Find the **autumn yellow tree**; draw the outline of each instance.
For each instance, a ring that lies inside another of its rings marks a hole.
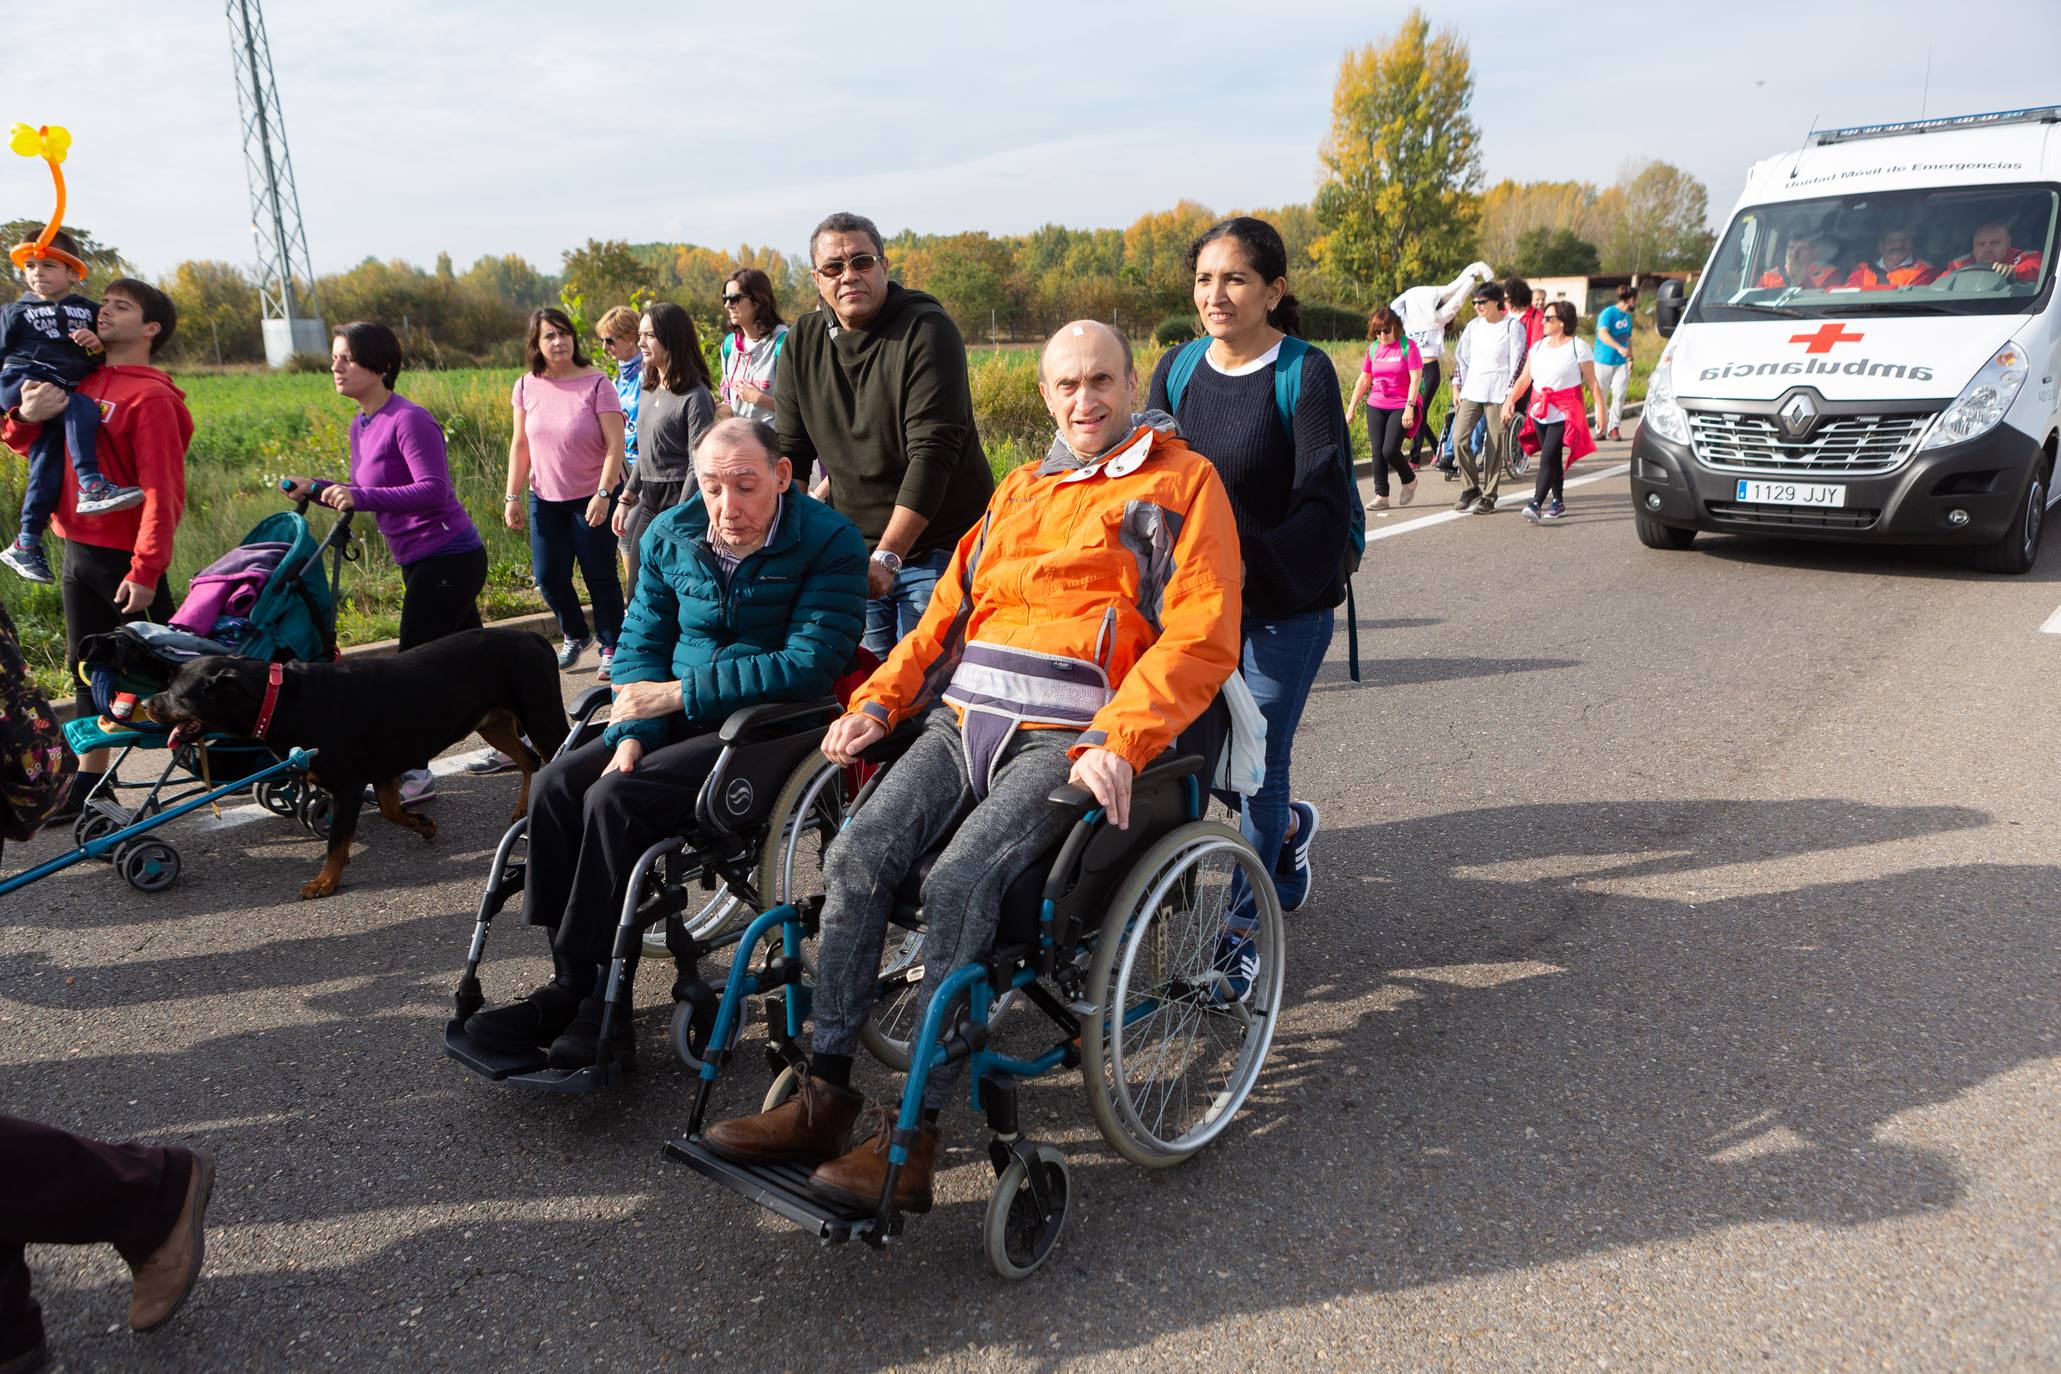
[[[1422,11],[1413,9],[1393,38],[1347,52],[1334,90],[1332,128],[1319,154],[1326,175],[1314,205],[1324,231],[1311,248],[1333,282],[1361,303],[1385,301],[1408,285],[1445,279],[1468,261],[1474,246],[1480,177],[1479,131],[1469,115],[1473,85],[1468,47],[1450,27],[1433,32]]]

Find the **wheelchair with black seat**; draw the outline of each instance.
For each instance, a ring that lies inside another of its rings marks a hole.
[[[811,951],[822,912],[820,852],[919,732],[910,724],[865,752],[875,776],[853,796],[853,774],[821,758],[797,768],[775,810],[759,875],[759,896],[774,904],[746,926],[705,1044],[698,1048],[700,1082],[685,1136],[667,1144],[665,1154],[831,1243],[856,1239],[881,1248],[901,1233],[906,1218],[892,1206],[897,1178],[917,1137],[927,1077],[949,1063],[966,1062],[971,1106],[993,1130],[988,1153],[998,1179],[984,1213],[983,1244],[992,1267],[1006,1279],[1024,1278],[1045,1262],[1060,1237],[1072,1193],[1068,1167],[1057,1147],[1022,1133],[1018,1092],[1023,1082],[1078,1066],[1099,1133],[1121,1157],[1146,1167],[1167,1168],[1199,1152],[1225,1130],[1258,1080],[1272,1040],[1283,989],[1282,919],[1273,881],[1238,830],[1207,818],[1203,757],[1170,751],[1135,778],[1129,828],[1117,830],[1085,789],[1063,785],[1048,800],[1078,817],[1048,860],[1033,865],[1006,890],[993,951],[945,976],[919,1021],[912,1013],[922,976],[922,886],[943,844],[913,869],[898,889],[873,1017],[861,1041],[883,1063],[907,1070],[880,1202],[864,1211],[843,1210],[809,1189],[809,1166],[739,1164],[708,1149],[701,1132],[716,1079],[734,1055],[750,997],[770,993],[769,1019],[786,1025],[785,1067],[764,1099],[768,1111],[797,1089],[805,1065],[790,1043],[806,1010]],[[1260,967],[1239,997],[1213,957],[1237,892],[1250,896]],[[1010,1000],[1037,1008],[1058,1032],[1050,1047],[1025,1059],[998,1051],[992,1030],[999,1007]],[[755,966],[751,955],[762,943],[777,948]]]
[[[478,973],[492,921],[525,886],[527,818],[518,820],[503,834],[492,861],[444,1039],[446,1055],[489,1079],[535,1090],[580,1094],[619,1083],[627,1066],[614,1052],[611,1031],[632,1012],[627,993],[646,929],[663,923],[666,949],[676,964],[672,1042],[689,1068],[700,1068],[699,1050],[717,1024],[718,991],[701,972],[705,959],[739,945],[746,933],[736,918],[759,910],[758,882],[776,837],[797,827],[779,808],[791,803],[790,777],[814,757],[828,724],[842,711],[835,699],[810,702],[765,704],[734,711],[716,731],[721,750],[696,798],[693,827],[685,834],[660,840],[642,852],[626,882],[605,986],[602,1024],[595,1062],[574,1069],[552,1068],[543,1048],[514,1053],[488,1049],[467,1035],[465,1023],[486,1004]],[[578,698],[561,755],[596,739],[606,722],[596,718],[610,698],[610,688],[597,685]],[[775,1029],[775,1044],[790,1045],[798,1037],[801,1009]]]

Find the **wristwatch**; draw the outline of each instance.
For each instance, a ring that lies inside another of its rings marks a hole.
[[[903,560],[901,556],[891,551],[884,549],[876,549],[871,555],[871,560],[880,564],[891,574],[898,574],[903,566]]]

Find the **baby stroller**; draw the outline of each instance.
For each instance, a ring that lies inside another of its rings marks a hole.
[[[149,720],[141,703],[166,686],[182,664],[197,657],[226,654],[285,662],[336,658],[336,595],[344,563],[358,557],[349,548],[350,512],[342,513],[319,544],[310,529],[303,500],[296,509],[264,518],[234,550],[198,575],[171,626],[134,623],[82,643],[80,676],[90,687],[100,717],[73,719],[64,726],[68,746],[79,756],[99,748],[117,751],[109,768],[85,798],[73,828],[76,849],[0,882],[0,896],[88,858],[106,859],[140,892],[159,892],[177,880],[182,863],[175,847],[150,832],[185,814],[245,790],[266,810],[295,820],[317,837],[326,837],[332,806],[330,795],[307,780],[313,751],[279,752],[255,740],[212,734],[175,742],[169,729]],[[125,780],[121,770],[134,759],[137,777]]]

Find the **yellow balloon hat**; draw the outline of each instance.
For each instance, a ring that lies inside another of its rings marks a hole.
[[[50,169],[55,191],[55,206],[48,222],[36,239],[15,245],[8,254],[15,266],[21,269],[31,260],[48,258],[65,264],[83,280],[90,273],[87,264],[75,255],[51,246],[62,222],[66,203],[66,188],[60,165],[68,154],[72,140],[69,131],[62,126],[32,126],[17,122],[9,130],[8,145],[17,155],[45,160]]]

